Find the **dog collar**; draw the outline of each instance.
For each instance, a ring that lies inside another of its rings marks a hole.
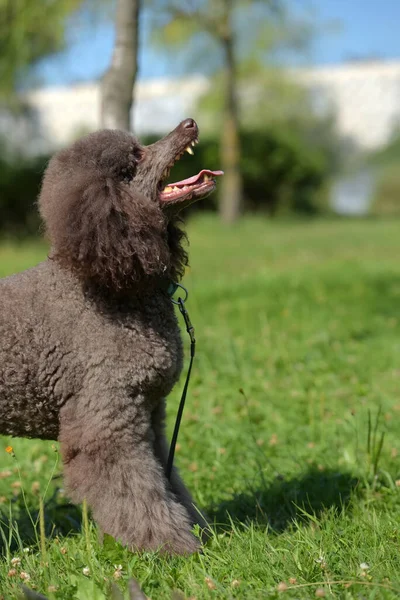
[[[167,281],[164,290],[174,304],[179,306],[181,300],[184,304],[187,301],[189,294],[187,289],[182,285],[178,283],[171,281]],[[174,299],[174,296],[178,290],[183,291],[183,298],[180,293],[178,299]]]
[[[172,298],[174,295],[179,286],[178,284],[172,281],[170,281],[167,286],[166,292],[169,297]]]

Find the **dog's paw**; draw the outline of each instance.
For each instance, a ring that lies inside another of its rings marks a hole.
[[[190,531],[184,530],[178,530],[164,536],[157,535],[153,535],[147,539],[143,539],[138,543],[127,544],[133,552],[142,551],[159,552],[163,554],[187,555],[195,553],[201,550],[201,541],[193,535]]]
[[[172,554],[187,555],[195,553],[201,550],[201,545],[200,540],[196,538],[193,534],[185,532],[185,535],[177,536],[172,542],[168,542],[166,546],[166,551]]]

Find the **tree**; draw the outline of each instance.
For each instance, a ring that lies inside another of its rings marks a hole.
[[[101,125],[106,128],[130,130],[131,126],[130,118],[133,99],[133,91],[137,72],[139,25],[140,0],[117,0],[115,27],[116,32],[114,49],[110,66],[101,83]]]
[[[47,56],[61,51],[65,45],[65,32],[68,25],[68,18],[82,5],[84,0],[42,0],[38,1],[26,0],[0,0],[0,100],[4,102],[14,97],[15,93],[23,83],[29,71],[36,66],[41,59]]]
[[[239,130],[241,120],[238,87],[240,65],[247,61],[264,61],[266,53],[283,46],[296,43],[303,37],[304,30],[282,26],[286,21],[285,0],[149,0],[149,4],[158,10],[158,18],[161,29],[160,39],[171,46],[185,45],[185,52],[189,54],[190,41],[198,56],[202,57],[201,68],[207,67],[217,73],[222,86],[221,98],[223,102],[222,119],[219,126],[221,130],[220,149],[221,167],[225,173],[221,186],[220,214],[224,222],[231,223],[238,218],[242,204],[242,179],[240,165],[241,154]]]
[[[214,31],[223,51],[224,73],[224,96],[225,100],[224,115],[221,142],[221,151],[222,167],[225,173],[222,185],[221,206],[221,216],[224,222],[230,223],[236,220],[240,213],[242,200],[242,179],[240,165],[240,159],[239,116],[236,79],[237,75],[237,68],[235,50],[235,37],[232,19],[232,3],[228,0],[221,0],[221,22],[214,22]]]

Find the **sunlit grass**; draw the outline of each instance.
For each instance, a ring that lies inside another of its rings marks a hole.
[[[165,558],[155,554],[133,555],[107,538],[102,546],[91,523],[80,533],[81,512],[67,504],[62,488],[61,470],[58,454],[51,443],[4,438],[0,447],[0,499],[3,516],[3,563],[0,572],[0,590],[6,599],[16,598],[22,572],[31,578],[24,583],[53,599],[103,599],[112,581],[125,590],[129,576],[136,578],[151,600],[171,598],[173,590],[180,590],[185,598],[314,598],[317,592],[333,598],[398,598],[400,594],[400,441],[400,239],[398,222],[348,221],[274,224],[250,218],[229,230],[206,216],[190,224],[191,268],[184,279],[190,293],[187,307],[196,329],[198,351],[176,459],[199,504],[215,523],[214,532],[203,553],[189,558]],[[29,267],[46,256],[46,245],[33,243],[19,246],[0,244],[0,274],[5,275]],[[171,432],[180,386],[170,395],[169,426]],[[40,500],[44,496],[44,538],[40,533]],[[13,445],[15,457],[5,451],[6,445]]]

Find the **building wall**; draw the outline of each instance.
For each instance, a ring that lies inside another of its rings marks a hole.
[[[316,109],[321,111],[332,110],[336,113],[338,132],[361,149],[375,149],[386,143],[400,123],[400,61],[343,64],[339,66],[295,70],[292,75],[310,90]],[[41,139],[33,143],[37,149],[53,148],[63,146],[82,133],[97,129],[99,125],[99,87],[96,82],[67,87],[53,87],[35,90],[28,94],[27,99],[36,117],[36,130]],[[139,82],[137,86],[133,119],[135,132],[139,135],[164,133],[174,128],[179,121],[189,116],[196,116],[196,104],[200,96],[206,92],[210,84],[205,77],[197,75],[180,80],[158,80]],[[9,135],[17,136],[17,127],[8,123]],[[4,119],[0,119],[0,129],[4,130]]]
[[[65,145],[78,136],[100,128],[100,92],[98,83],[89,83],[66,87],[53,87],[35,90],[28,94],[27,99],[36,114],[41,132],[50,147],[57,147]],[[136,135],[164,133],[174,128],[179,121],[191,115],[196,101],[208,88],[209,82],[205,77],[198,76],[181,80],[159,80],[139,82],[135,90],[135,101],[133,117],[134,129]]]
[[[371,62],[346,64],[334,67],[316,68],[297,72],[298,79],[310,89],[315,105],[322,110],[329,106],[335,111],[338,129],[341,135],[345,137],[363,149],[376,149],[388,142],[394,131],[400,127],[400,61],[394,62]]]

